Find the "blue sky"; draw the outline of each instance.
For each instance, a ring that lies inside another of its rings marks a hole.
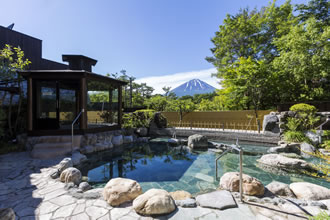
[[[19,31],[43,40],[43,57],[49,59],[61,62],[61,54],[83,54],[99,61],[92,71],[102,74],[118,72],[123,69],[127,70],[128,75],[134,76],[141,82],[146,82],[158,91],[165,85],[174,87],[190,79],[198,78],[218,87],[215,78],[211,78],[210,74],[215,71],[210,63],[206,62],[204,57],[212,55],[209,49],[213,46],[210,40],[227,14],[236,14],[240,8],[248,7],[253,8],[268,5],[269,0],[28,0],[1,0],[0,25],[7,26],[14,22],[15,24],[14,30]],[[292,3],[307,3],[307,0],[293,0]],[[276,4],[282,4],[286,0],[278,0]]]

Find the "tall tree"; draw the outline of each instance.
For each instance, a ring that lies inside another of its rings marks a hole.
[[[298,4],[296,7],[296,11],[300,12],[299,13],[298,18],[299,16],[300,21],[304,22],[308,20],[309,18],[313,17],[318,21],[320,21],[323,25],[328,26],[330,25],[330,17],[329,10],[330,2],[327,0],[310,0],[307,5],[303,4]]]
[[[17,71],[26,69],[31,62],[27,59],[24,58],[24,52],[18,47],[13,47],[9,45],[5,45],[5,46],[0,52],[0,80],[5,87],[15,87],[19,88],[18,93],[18,98],[17,109],[15,109],[17,112],[16,118],[13,124],[12,120],[13,108],[12,110],[14,93],[9,93],[9,99],[7,116],[8,126],[8,133],[11,137],[15,135],[17,130],[18,122],[22,119],[21,112],[22,101],[24,96],[23,92],[23,88],[22,79],[21,75],[17,73]],[[4,101],[7,96],[7,92],[4,92],[0,101],[0,107],[3,108]]]
[[[297,101],[320,100],[329,100],[330,96],[330,74],[329,70],[330,58],[330,46],[329,42],[330,36],[330,26],[323,25],[322,30],[324,31],[320,31],[319,23],[313,16],[306,21],[295,26],[292,26],[290,32],[286,35],[274,40],[274,44],[278,47],[281,55],[274,60],[273,64],[279,88],[283,92],[279,93],[279,96],[282,101]]]
[[[205,58],[217,67],[216,77],[221,79],[222,90],[218,93],[225,98],[225,105],[230,109],[256,109],[260,107],[267,108],[274,106],[274,102],[279,101],[276,95],[278,92],[276,81],[274,81],[272,66],[271,64],[275,57],[280,56],[277,45],[273,44],[274,39],[279,38],[289,32],[292,25],[297,23],[297,19],[293,15],[293,8],[289,1],[280,6],[275,6],[275,0],[272,4],[259,10],[255,9],[251,11],[247,9],[242,9],[239,13],[234,16],[228,15],[212,40],[215,46],[211,51],[214,56]],[[261,90],[267,89],[266,92]]]

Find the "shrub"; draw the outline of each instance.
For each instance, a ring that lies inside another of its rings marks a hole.
[[[296,104],[290,107],[290,111],[293,111],[299,114],[315,114],[317,110],[314,106],[302,103],[298,104]]]
[[[300,129],[300,120],[296,118],[289,118],[287,119],[287,123],[286,125],[289,131],[299,131]]]
[[[303,132],[299,131],[288,131],[284,133],[284,137],[285,141],[290,142],[296,142],[300,143],[303,142],[307,142],[309,141],[307,137],[305,136]]]
[[[295,119],[296,118],[295,122],[297,126],[297,129],[301,131],[305,131],[313,128],[316,123],[320,120],[320,117],[317,117],[315,114],[317,110],[314,106],[302,103],[298,104],[297,104],[290,107],[290,111],[292,111],[296,113]]]
[[[312,216],[308,217],[308,220],[330,220],[330,216],[328,215],[326,211],[321,211],[320,213],[314,216]]]
[[[330,139],[330,130],[323,130],[322,133],[322,137],[327,140]]]
[[[330,140],[325,140],[322,144],[321,146],[328,150],[330,150]]]
[[[133,128],[146,127],[148,128],[155,112],[154,110],[139,110],[132,113],[128,113],[123,115],[123,128]]]

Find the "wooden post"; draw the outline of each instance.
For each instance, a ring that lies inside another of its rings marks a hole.
[[[121,129],[122,123],[122,90],[120,85],[118,88],[118,124]]]
[[[31,76],[27,80],[27,105],[28,103],[27,110],[27,127],[28,131],[32,131],[33,129],[33,96],[33,90],[32,85],[33,85]]]

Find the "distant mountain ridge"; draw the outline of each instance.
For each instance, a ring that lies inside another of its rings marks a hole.
[[[188,95],[192,96],[196,94],[199,94],[212,93],[217,89],[210,85],[205,82],[198,79],[193,79],[171,90],[176,96],[180,97]]]

